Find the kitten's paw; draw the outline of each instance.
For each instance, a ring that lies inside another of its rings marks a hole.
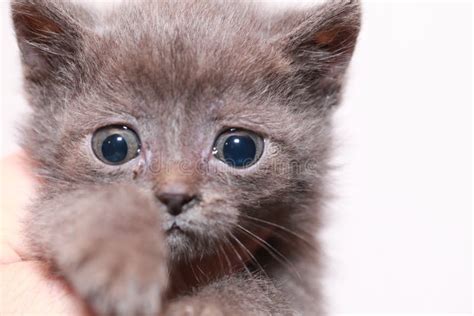
[[[83,258],[83,262],[78,265],[76,269],[68,271],[66,277],[76,292],[81,296],[97,315],[158,315],[161,309],[161,298],[167,284],[167,275],[164,265],[149,257],[144,257],[137,253],[127,254],[126,251],[116,252],[109,248],[105,248],[91,256]]]
[[[204,300],[200,300],[199,298],[187,298],[185,299],[179,300],[170,304],[165,311],[164,316],[223,316],[228,314],[224,312],[223,308],[217,304],[212,302],[208,302]]]
[[[98,192],[89,194],[86,198],[76,199],[72,205],[70,212],[77,212],[76,218],[68,228],[73,234],[66,230],[63,235],[62,244],[55,247],[54,260],[59,271],[72,287],[98,315],[158,315],[161,310],[161,297],[167,285],[168,277],[166,265],[167,252],[158,212],[152,199],[134,187],[117,185],[105,188]]]

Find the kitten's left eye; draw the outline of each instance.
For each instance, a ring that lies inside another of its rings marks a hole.
[[[218,159],[230,166],[236,168],[246,168],[256,163],[260,158],[263,152],[264,142],[262,137],[252,132],[244,130],[230,129],[230,130],[222,134],[216,139],[213,150],[213,155]]]
[[[125,126],[117,126],[113,125],[99,129],[94,134],[92,138],[92,147],[95,154],[102,162],[112,165],[119,165],[127,162],[138,156],[140,149],[140,142],[136,133],[132,130]]]

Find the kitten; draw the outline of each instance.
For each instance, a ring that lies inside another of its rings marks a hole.
[[[26,90],[33,112],[25,127],[23,147],[34,162],[40,180],[39,197],[31,208],[26,230],[34,256],[51,264],[51,268],[66,281],[94,313],[102,315],[265,315],[320,314],[324,310],[319,287],[320,246],[312,236],[320,224],[321,210],[325,200],[331,148],[331,114],[340,101],[344,75],[354,49],[360,25],[360,7],[358,1],[332,1],[301,11],[270,13],[249,2],[219,1],[135,1],[122,4],[107,14],[100,16],[72,3],[53,0],[12,0],[12,14],[23,64]]]

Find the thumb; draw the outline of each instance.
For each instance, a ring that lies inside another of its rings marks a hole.
[[[26,213],[26,208],[30,200],[34,194],[34,178],[30,173],[30,167],[22,152],[19,152],[0,159],[0,257],[0,263],[10,263],[20,261],[20,257],[27,257],[28,252],[25,240],[22,235],[22,222]]]
[[[0,276],[0,315],[20,314],[24,315],[43,314],[86,315],[82,303],[69,290],[64,282],[50,274],[45,264],[38,261],[25,261],[24,258],[28,258],[28,248],[22,233],[22,223],[26,213],[26,208],[34,193],[34,178],[30,173],[30,167],[22,151],[0,159]]]
[[[77,297],[72,294],[63,282],[49,275],[46,266],[42,263],[35,261],[25,261],[0,265],[0,274],[2,282],[0,284],[0,315],[87,315],[87,312]]]

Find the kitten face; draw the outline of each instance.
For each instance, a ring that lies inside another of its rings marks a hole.
[[[329,112],[339,100],[341,80],[353,49],[359,25],[357,5],[334,3],[317,9],[311,15],[299,14],[270,17],[249,5],[234,3],[225,4],[194,2],[128,4],[102,19],[70,5],[41,1],[31,8],[18,1],[15,23],[24,58],[30,101],[35,109],[24,145],[37,161],[46,181],[45,194],[55,194],[97,183],[131,182],[157,197],[167,188],[184,190],[194,197],[178,215],[171,214],[161,199],[156,198],[156,210],[161,213],[172,257],[195,256],[212,252],[216,245],[230,238],[237,225],[245,225],[245,216],[300,225],[308,205],[321,197],[320,185],[327,170],[327,157],[330,149]],[[126,163],[106,164],[94,151],[94,136],[100,129],[109,126],[125,126],[136,134],[140,151]],[[262,140],[260,156],[252,165],[237,169],[217,157],[215,152],[216,138],[234,129]],[[37,32],[57,36],[50,47],[33,34]],[[41,23],[29,23],[21,13],[26,7]],[[21,39],[40,42],[31,47]]]
[[[170,215],[165,206],[157,199],[156,207],[163,217],[163,223],[173,254],[180,255],[185,252],[191,256],[211,250],[216,242],[222,242],[235,228],[241,214],[261,217],[282,216],[291,208],[295,213],[296,204],[303,205],[308,195],[304,189],[310,185],[305,178],[315,173],[316,152],[307,146],[305,135],[297,126],[302,122],[302,115],[291,111],[277,98],[248,96],[260,93],[254,89],[236,88],[244,85],[247,78],[234,77],[225,80],[234,82],[232,88],[222,86],[220,82],[203,82],[203,91],[198,95],[189,87],[179,84],[175,87],[165,86],[151,80],[145,85],[141,84],[145,72],[153,73],[157,69],[154,62],[143,65],[135,73],[128,71],[110,73],[97,69],[98,77],[83,81],[84,87],[74,96],[63,100],[57,106],[63,109],[59,113],[67,118],[73,112],[74,116],[56,123],[64,138],[54,150],[61,156],[61,176],[78,186],[90,183],[133,182],[157,195],[163,186],[178,182],[188,187],[196,196],[196,201],[186,206],[184,211],[177,216]],[[119,165],[109,165],[101,161],[94,152],[91,144],[94,133],[101,128],[115,125],[126,126],[135,132],[141,144],[140,152],[136,158]],[[235,168],[218,159],[213,153],[217,138],[232,128],[255,133],[263,139],[263,152],[254,165],[244,168]],[[106,86],[97,91],[97,81],[109,83],[120,77],[128,78],[127,82],[118,81],[111,89]],[[327,127],[322,120],[312,128],[317,136]],[[255,57],[255,62],[246,67],[256,67],[264,60]],[[103,64],[118,62],[114,56]],[[137,59],[126,56],[123,63]],[[172,95],[160,96],[172,90]],[[99,57],[91,56],[91,63]],[[174,225],[180,229],[171,229]]]

